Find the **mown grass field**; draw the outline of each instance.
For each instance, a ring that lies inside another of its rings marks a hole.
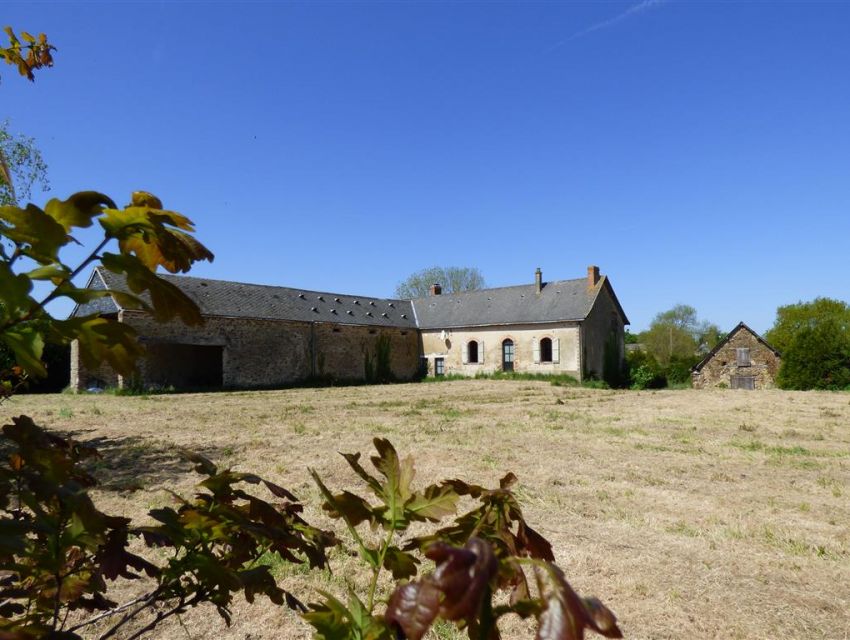
[[[308,505],[307,518],[326,526],[336,526],[318,510],[319,495],[308,477],[308,466],[317,469],[332,489],[360,488],[337,451],[369,453],[373,436],[389,437],[401,453],[414,453],[420,483],[454,476],[494,486],[507,470],[520,476],[519,493],[528,521],[552,541],[558,561],[579,593],[597,595],[616,613],[628,638],[849,638],[850,627],[850,393],[663,391],[630,392],[554,387],[544,382],[470,380],[435,384],[135,397],[100,395],[20,396],[2,406],[3,418],[25,412],[46,425],[99,445],[104,455],[96,470],[103,483],[97,497],[105,510],[142,519],[149,508],[169,502],[166,486],[189,494],[194,477],[173,452],[176,446],[197,449],[221,465],[254,471],[293,490]],[[236,607],[233,626],[227,630],[211,608],[195,611],[155,633],[155,638],[307,638],[310,630],[292,614],[262,602]],[[316,586],[343,596],[348,582],[357,585],[365,578],[345,550],[334,551],[335,572],[312,575],[291,566],[274,567],[289,587],[308,601]],[[505,637],[534,637],[517,621],[506,628]],[[433,638],[456,637],[443,628]]]

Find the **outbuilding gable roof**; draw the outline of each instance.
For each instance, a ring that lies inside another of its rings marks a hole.
[[[729,342],[736,334],[742,330],[746,331],[777,356],[781,357],[780,352],[773,347],[757,333],[742,321],[724,338],[697,364],[692,367],[691,371],[698,372],[717,354],[719,350]]]
[[[196,303],[204,316],[282,320],[409,328],[416,328],[415,318],[410,301],[377,298],[235,282],[166,274],[159,276],[178,287]],[[117,291],[128,291],[124,277],[98,266],[89,282],[89,286]],[[118,310],[117,303],[110,297],[77,307],[72,315],[79,316],[104,311],[105,299],[110,301],[114,311]]]
[[[544,283],[539,294],[535,284],[522,285],[432,296],[412,300],[419,328],[424,329],[437,329],[491,325],[528,324],[573,321],[580,322],[586,318],[603,288],[609,293],[623,319],[625,325],[629,323],[614,294],[607,277],[603,276],[595,286],[589,287],[585,278]]]

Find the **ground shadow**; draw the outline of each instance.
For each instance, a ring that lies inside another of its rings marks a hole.
[[[97,449],[99,457],[85,462],[85,466],[97,480],[99,489],[110,491],[134,491],[162,484],[170,484],[193,476],[199,481],[203,478],[194,472],[194,465],[183,457],[180,449],[164,442],[151,440],[136,436],[85,438],[85,434],[74,432],[66,434],[72,436],[77,442]],[[215,463],[224,457],[223,451],[216,447],[204,446],[192,448],[193,452],[201,454]]]

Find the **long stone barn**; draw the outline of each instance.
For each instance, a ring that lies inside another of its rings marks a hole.
[[[100,313],[133,326],[147,351],[133,380],[125,379],[105,365],[93,371],[85,368],[74,343],[71,356],[71,384],[74,389],[138,386],[144,388],[274,388],[318,381],[342,382],[412,380],[420,376],[505,371],[569,374],[579,379],[604,377],[607,368],[624,366],[624,326],[629,322],[607,278],[591,265],[585,278],[544,283],[539,268],[533,283],[443,295],[439,284],[434,284],[428,297],[412,300],[387,299],[172,275],[163,275],[196,302],[206,322],[200,327],[187,327],[178,321],[160,324],[144,312],[121,307],[111,295],[74,308],[72,317]],[[99,266],[92,272],[87,287],[118,292],[127,291],[123,278]]]

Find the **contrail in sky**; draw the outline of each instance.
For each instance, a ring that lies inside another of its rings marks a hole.
[[[668,0],[643,0],[631,6],[621,13],[609,19],[594,24],[576,33],[551,47],[550,51],[555,49],[569,42],[585,36],[593,32],[605,29],[637,15],[658,7],[670,1]]]

